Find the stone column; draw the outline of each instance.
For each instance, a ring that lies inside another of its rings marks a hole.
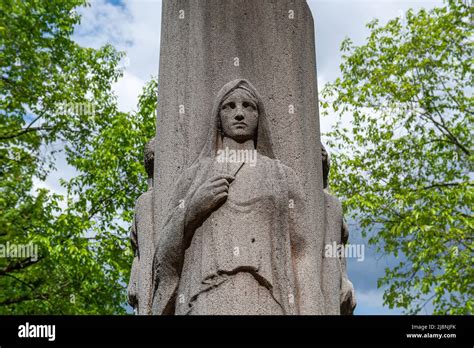
[[[164,0],[163,5],[155,161],[154,209],[155,221],[161,221],[163,205],[169,195],[169,189],[177,178],[198,156],[205,141],[209,126],[213,101],[220,88],[229,81],[240,78],[251,81],[263,97],[274,142],[273,147],[276,158],[296,171],[306,194],[306,205],[310,213],[307,217],[315,237],[315,242],[322,255],[325,228],[324,224],[325,210],[322,175],[314,29],[313,18],[305,0]],[[321,261],[317,261],[315,272],[322,273]],[[323,314],[324,303],[321,298],[320,309],[314,314]],[[155,241],[161,231],[156,231]]]

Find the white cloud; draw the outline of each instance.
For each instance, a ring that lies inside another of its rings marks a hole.
[[[75,29],[74,38],[81,46],[97,48],[105,44],[109,43],[122,50],[132,43],[132,39],[127,28],[132,21],[132,14],[128,11],[127,7],[116,6],[104,0],[91,0],[90,6],[79,8],[78,12],[81,16],[81,22]]]
[[[341,55],[340,48],[341,43],[347,36],[357,45],[363,44],[369,32],[365,25],[375,18],[379,19],[381,24],[404,13],[411,8],[418,10],[422,8],[428,9],[443,4],[442,0],[344,0],[307,0],[313,16],[315,25],[318,80],[318,89],[321,93],[326,82],[333,82],[340,74]],[[326,133],[335,125],[338,118],[331,110],[328,116],[320,118],[321,132]],[[343,117],[341,127],[351,129],[352,116],[348,114]],[[327,140],[323,137],[323,143]],[[327,149],[332,152],[335,149]]]
[[[82,16],[81,24],[75,29],[74,40],[83,46],[97,48],[110,43],[117,49],[126,53],[124,77],[116,83],[113,88],[118,97],[119,108],[123,111],[131,111],[135,109],[138,101],[138,97],[144,85],[154,76],[158,74],[160,40],[161,30],[161,1],[129,1],[119,5],[114,5],[104,0],[92,0],[89,7],[83,8],[79,11]]]
[[[125,4],[132,16],[132,20],[127,29],[128,33],[132,39],[132,44],[127,50],[127,55],[130,60],[130,65],[129,70],[143,80],[148,81],[152,75],[155,76],[158,74],[159,59],[159,52],[161,32],[161,13],[162,1],[130,1]]]
[[[77,171],[71,166],[67,162],[65,154],[62,150],[64,146],[63,142],[58,141],[56,142],[42,147],[41,152],[46,154],[47,153],[56,152],[56,169],[51,172],[45,181],[41,181],[35,177],[33,179],[33,183],[32,192],[35,192],[39,189],[46,189],[52,193],[62,195],[64,199],[59,202],[59,207],[63,209],[67,208],[66,195],[67,197],[67,190],[60,183],[60,179],[66,180],[66,181],[71,179],[77,175]]]
[[[126,112],[136,110],[139,96],[143,87],[150,78],[158,74],[160,36],[161,32],[161,0],[139,0],[129,1],[119,5],[114,4],[105,0],[91,0],[89,6],[78,9],[78,13],[82,16],[80,25],[75,28],[74,40],[83,47],[99,48],[106,44],[112,44],[118,51],[125,51],[127,59],[123,77],[113,85],[113,89],[117,96],[119,109]],[[34,180],[33,190],[45,188],[54,193],[66,195],[66,189],[60,185],[60,178],[67,180],[77,175],[77,171],[67,164],[64,152],[58,151],[56,161],[56,169],[50,173],[45,181]],[[61,150],[61,144],[52,144],[55,149]],[[66,202],[61,202],[61,207],[66,208]],[[43,151],[50,151],[49,147]]]
[[[114,92],[117,94],[118,100],[118,106],[120,110],[127,111],[136,110],[137,108],[138,97],[142,89],[145,82],[136,76],[126,71],[125,71],[124,75],[113,87]]]
[[[393,18],[399,16],[410,8],[417,10],[442,5],[442,0],[424,1],[397,1],[393,0],[389,1],[371,0],[359,1],[361,0],[340,0],[336,1],[332,0],[307,0],[309,6],[312,12],[315,24],[316,32],[316,42],[318,73],[323,75],[327,80],[331,81],[339,76],[339,65],[341,61],[340,45],[345,37],[350,37],[355,44],[362,44],[369,32],[365,25],[375,18],[378,18],[382,24]]]
[[[393,315],[402,314],[402,311],[398,309],[390,309],[383,305],[383,290],[379,289],[373,289],[366,291],[356,291],[357,306],[354,314],[365,315],[382,315],[380,314],[389,315]]]

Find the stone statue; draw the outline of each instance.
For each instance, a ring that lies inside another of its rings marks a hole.
[[[128,290],[128,299],[129,303],[134,309],[137,314],[144,315],[151,314],[152,294],[152,273],[153,251],[153,187],[154,157],[155,137],[145,145],[144,158],[144,164],[148,178],[148,191],[142,194],[138,199],[136,204],[134,220],[131,229],[130,237],[135,256],[133,261]]]
[[[314,270],[315,259],[321,256],[313,250],[306,236],[309,230],[305,216],[304,193],[295,172],[275,158],[269,126],[262,99],[253,85],[246,80],[239,79],[227,83],[220,91],[215,99],[207,140],[199,156],[191,166],[185,170],[175,184],[164,213],[165,218],[159,223],[154,258],[154,285],[153,314],[202,315],[271,315],[322,314],[317,307],[322,298],[320,282],[318,273]],[[247,154],[246,159],[236,160],[239,154]]]
[[[353,286],[347,276],[346,259],[343,255],[342,257],[325,257],[323,263],[323,292],[325,300],[325,314],[330,315],[348,315],[352,314],[356,306],[355,295]],[[331,247],[344,245],[348,242],[349,233],[348,228],[344,220],[341,202],[335,197],[329,193],[328,179],[330,168],[330,160],[326,149],[322,145],[323,175],[324,194],[326,205],[326,222],[325,245]]]

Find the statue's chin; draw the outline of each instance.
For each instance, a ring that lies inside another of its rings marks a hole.
[[[225,135],[229,138],[230,138],[239,143],[243,143],[249,140],[251,140],[253,139],[253,135],[246,132],[234,132],[230,135]]]

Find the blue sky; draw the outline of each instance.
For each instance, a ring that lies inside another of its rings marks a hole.
[[[127,58],[122,62],[125,70],[124,76],[113,88],[118,97],[119,107],[124,111],[130,111],[135,109],[141,89],[150,78],[158,75],[161,16],[161,0],[155,0],[90,0],[91,6],[80,10],[82,22],[76,29],[74,37],[77,42],[84,46],[97,48],[108,43],[127,53]],[[441,5],[442,1],[420,0],[416,1],[362,0],[308,0],[315,22],[317,57],[318,85],[320,91],[325,83],[332,81],[339,76],[340,54],[339,50],[341,41],[348,36],[357,44],[362,44],[368,32],[364,25],[376,17],[383,22],[400,15],[410,8],[418,9],[423,7],[427,9]],[[368,245],[355,224],[350,223],[351,233],[350,242],[365,244],[365,260],[359,263],[356,259],[348,259],[349,277],[354,284],[358,306],[355,314],[400,314],[401,310],[391,310],[382,304],[383,289],[377,289],[377,279],[382,276],[386,267],[394,264],[397,260],[375,253],[374,249]],[[75,172],[68,168],[63,158],[59,158],[57,171],[51,174],[46,182],[36,184],[60,193],[64,193],[59,184],[59,178],[73,176]],[[334,121],[334,117],[330,116],[321,119],[322,132],[329,130]]]

